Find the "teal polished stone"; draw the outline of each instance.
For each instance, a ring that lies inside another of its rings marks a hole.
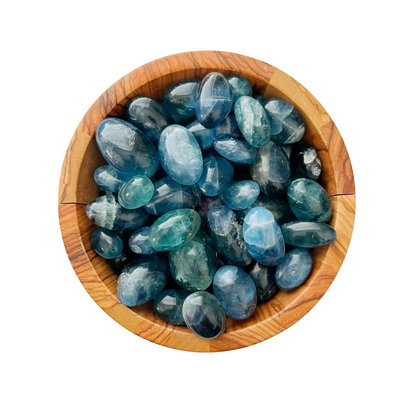
[[[198,182],[198,185],[202,193],[208,196],[216,196],[222,193],[230,184],[233,178],[234,168],[227,160],[221,157],[215,157],[211,156],[203,160],[203,171],[201,177]]]
[[[257,159],[257,150],[247,142],[243,140],[239,140],[228,135],[224,135],[215,140],[213,145],[215,150],[222,156],[232,162],[246,165],[254,163]]]
[[[278,290],[275,279],[275,275],[276,267],[271,267],[265,266],[257,262],[256,262],[249,268],[248,274],[253,281],[256,287],[257,293],[257,303],[263,303],[268,301],[274,297]]]
[[[309,179],[301,178],[292,182],[288,189],[287,194],[289,205],[296,218],[301,221],[306,221],[329,222],[332,216],[332,207],[330,198],[324,188],[314,181]]]
[[[151,180],[144,176],[138,176],[133,177],[124,183],[119,192],[118,196],[118,200],[121,206],[127,209],[136,209],[141,207],[145,205],[150,201],[153,196],[154,192],[154,186]]]
[[[313,263],[311,254],[306,250],[301,248],[297,248],[286,253],[283,259],[276,268],[275,279],[277,287],[282,290],[292,290],[303,284],[307,279],[311,271]]]
[[[245,209],[252,205],[258,197],[260,193],[260,189],[257,183],[253,181],[247,180],[242,180],[232,183],[223,193],[223,199],[225,204],[230,208],[234,210],[240,210]]]
[[[237,123],[243,136],[249,144],[257,148],[263,147],[265,145],[269,142],[271,137],[269,120],[263,107],[257,100],[252,97],[246,96],[241,96],[234,105],[234,112]]]
[[[91,236],[91,245],[95,252],[105,259],[114,259],[120,256],[122,252],[123,248],[123,243],[119,236],[114,232],[103,228],[99,228],[95,230]]]
[[[294,221],[282,225],[281,230],[286,244],[296,247],[307,248],[311,248],[326,245],[332,243],[336,238],[336,232],[334,228],[329,225],[323,223],[313,222]]]
[[[130,237],[128,243],[130,248],[133,252],[138,254],[147,255],[157,252],[151,247],[149,239],[150,227],[142,227],[133,232]]]
[[[156,315],[165,322],[172,325],[179,326],[184,326],[185,322],[182,311],[183,304],[185,300],[191,293],[187,291],[182,289],[167,289],[159,293],[154,300],[153,305],[153,309]]]
[[[169,263],[172,276],[178,285],[187,290],[192,292],[200,290],[206,290],[211,284],[217,268],[217,260],[215,248],[211,239],[207,232],[200,230],[196,236],[190,241],[178,248],[171,250],[169,254]]]
[[[181,246],[188,242],[198,233],[201,224],[201,220],[198,213],[191,209],[178,209],[165,214],[156,220],[151,227],[149,235],[150,246],[157,251],[168,251]]]
[[[129,179],[129,176],[124,175],[109,165],[105,165],[96,169],[94,173],[94,181],[101,187],[105,190],[114,193],[118,193],[125,181]]]
[[[240,76],[236,76],[234,75],[227,78],[229,84],[231,88],[233,96],[233,106],[237,100],[242,96],[252,96],[252,89],[251,85],[248,80]]]
[[[316,181],[319,177],[321,173],[322,167],[322,163],[316,150],[310,143],[304,142],[305,143],[300,143],[294,146],[293,150],[290,156],[290,160],[292,172],[294,172],[299,169],[303,177]]]

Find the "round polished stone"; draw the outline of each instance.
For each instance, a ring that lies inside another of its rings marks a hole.
[[[105,165],[96,169],[94,173],[94,181],[105,190],[114,193],[118,193],[124,182],[131,177],[124,175],[109,165]]]
[[[332,243],[336,238],[336,232],[334,228],[329,225],[323,223],[313,222],[294,221],[282,225],[281,230],[286,244],[297,247],[306,248],[311,248],[326,245]]]
[[[247,180],[244,180],[235,182],[228,187],[223,193],[223,199],[225,204],[230,208],[234,210],[240,210],[245,209],[252,205],[258,197],[260,193],[260,189],[257,183],[253,181]]]
[[[132,233],[129,239],[129,246],[131,250],[135,253],[145,255],[152,254],[156,252],[151,246],[149,239],[150,227],[142,227]]]
[[[251,85],[248,80],[240,76],[236,76],[234,75],[227,78],[231,88],[233,96],[233,104],[242,96],[252,96],[252,89]]]
[[[248,273],[251,278],[256,286],[258,303],[263,303],[268,301],[273,298],[277,291],[278,290],[275,279],[275,275],[276,267],[271,267],[265,266],[257,262],[255,262],[251,267]]]
[[[165,322],[172,325],[181,326],[185,326],[185,321],[183,317],[182,309],[184,301],[191,293],[187,291],[182,289],[167,289],[159,293],[154,300],[153,305],[153,309],[156,315]]]
[[[147,204],[151,199],[154,193],[154,186],[151,180],[144,176],[135,176],[126,181],[120,189],[118,196],[118,201],[121,206],[127,209],[136,209],[141,207]]]
[[[229,136],[225,135],[215,140],[213,145],[215,149],[220,155],[234,163],[243,164],[247,165],[254,163],[257,159],[257,150],[247,142],[243,140],[239,140]]]
[[[114,232],[103,228],[99,228],[95,230],[91,236],[91,245],[95,252],[105,259],[114,259],[120,256],[122,252],[123,248],[123,243],[119,236]]]
[[[230,184],[233,178],[234,168],[227,160],[221,157],[215,157],[211,156],[203,160],[203,171],[201,177],[198,182],[198,185],[202,193],[208,196],[216,196],[222,193]]]

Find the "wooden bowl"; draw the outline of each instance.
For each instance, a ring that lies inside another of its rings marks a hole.
[[[117,322],[132,332],[150,341],[172,348],[190,351],[207,352],[231,350],[249,346],[267,339],[285,330],[305,315],[322,297],[334,279],[345,257],[351,238],[355,214],[355,190],[352,166],[344,143],[335,125],[320,103],[299,83],[279,69],[258,60],[233,53],[213,51],[202,51],[177,54],[159,59],[142,66],[123,77],[102,94],[83,117],[70,143],[63,163],[59,188],[59,213],[62,236],[69,259],[81,283],[96,303]],[[221,72],[226,76],[236,74],[245,77],[253,87],[253,94],[263,95],[267,98],[280,98],[291,102],[303,116],[306,125],[305,140],[313,144],[318,151],[323,164],[320,182],[331,197],[334,213],[330,224],[336,229],[337,238],[334,243],[313,250],[314,267],[306,283],[297,289],[289,292],[279,291],[272,300],[259,306],[251,317],[242,321],[227,319],[227,331],[217,339],[205,340],[197,337],[185,327],[176,327],[165,323],[154,315],[151,302],[135,308],[129,308],[120,303],[116,295],[117,276],[106,262],[91,249],[90,236],[97,227],[86,217],[86,205],[99,194],[93,178],[94,169],[106,163],[98,150],[94,136],[97,125],[107,116],[124,117],[126,104],[136,96],[149,96],[161,102],[165,91],[171,84],[186,78],[202,78],[211,71]]]

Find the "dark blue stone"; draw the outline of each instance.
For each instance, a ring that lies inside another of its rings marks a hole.
[[[105,259],[114,259],[120,256],[122,252],[123,248],[123,243],[119,236],[114,232],[103,228],[99,228],[95,230],[91,236],[91,245],[95,252]]]
[[[275,279],[275,275],[276,267],[271,267],[265,266],[255,261],[248,272],[256,287],[257,293],[257,299],[258,303],[263,303],[268,301],[273,298],[277,291],[278,290]]]
[[[208,226],[208,213],[210,209],[217,206],[224,205],[222,195],[220,195],[213,197],[208,197],[204,195],[202,195],[200,203],[197,205],[195,209],[199,214],[201,218],[201,226],[205,228],[209,227]]]
[[[326,245],[332,243],[336,238],[336,233],[335,229],[328,225],[323,223],[311,222],[294,221],[282,225],[281,230],[286,244],[297,247],[307,248],[311,248]]]
[[[277,266],[275,276],[276,283],[279,289],[284,290],[291,290],[297,288],[305,282],[311,271],[312,267],[312,257],[310,253],[304,249],[298,248],[287,252],[280,264]]]
[[[197,119],[185,127],[189,130],[189,131],[196,139],[202,151],[211,148],[214,142],[216,136],[215,133],[215,129],[208,129],[203,126]]]
[[[182,309],[184,301],[191,293],[187,291],[182,289],[167,289],[158,294],[154,300],[153,309],[156,315],[165,322],[172,325],[181,326],[185,326],[185,321],[183,317]]]
[[[293,149],[290,156],[290,160],[292,172],[294,172],[299,169],[303,177],[316,181],[320,176],[322,167],[322,163],[316,150],[310,143],[304,142],[296,145]]]
[[[109,165],[105,165],[96,169],[94,173],[94,181],[105,190],[114,193],[118,193],[121,187],[125,181],[129,179],[129,176],[124,175]]]
[[[215,134],[215,138],[219,138],[224,135],[233,137],[234,138],[238,138],[242,137],[242,135],[237,123],[234,115],[230,114],[214,129]]]
[[[216,196],[222,193],[230,184],[233,178],[234,168],[228,161],[221,157],[211,157],[206,158],[203,162],[203,172],[198,182],[198,185],[202,193],[208,196]]]
[[[126,265],[132,261],[135,257],[134,253],[133,253],[129,250],[124,249],[120,256],[114,259],[108,259],[107,261],[110,266],[114,272],[118,275],[120,274]]]
[[[233,104],[242,96],[252,96],[252,88],[250,83],[244,78],[240,76],[231,76],[227,78],[227,79],[231,88],[233,96]]]
[[[255,98],[263,107],[267,102],[267,98],[266,100],[263,96],[257,95],[253,96],[254,100]]]
[[[230,208],[234,210],[240,210],[245,209],[252,205],[258,197],[260,193],[260,189],[257,183],[253,181],[249,180],[243,180],[232,183],[223,193],[223,199],[225,204]]]
[[[257,159],[258,155],[256,149],[244,140],[239,140],[226,135],[222,136],[214,141],[214,147],[217,152],[222,156],[227,159],[235,163],[242,164],[250,164],[254,163]]]
[[[146,255],[152,254],[156,252],[150,245],[149,237],[150,227],[142,227],[133,232],[130,237],[129,242],[129,246],[132,251],[139,254]]]

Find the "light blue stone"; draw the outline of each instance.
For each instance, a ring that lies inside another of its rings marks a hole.
[[[233,319],[239,320],[246,319],[254,313],[257,303],[257,293],[255,285],[249,275],[240,268],[233,266],[225,266],[218,269],[214,277],[213,286],[213,294],[219,301],[223,307],[226,315]]]
[[[286,101],[277,99],[270,99],[264,106],[267,115],[270,123],[271,135],[273,141],[279,144],[292,144],[298,142],[303,136],[305,131],[305,127],[303,119],[293,105]]]
[[[118,196],[118,200],[121,206],[127,209],[136,209],[141,207],[147,204],[151,199],[154,193],[154,186],[151,180],[147,177],[138,175],[133,177],[124,183],[119,192]]]
[[[257,303],[263,303],[268,301],[274,297],[278,290],[275,279],[275,275],[276,267],[271,267],[265,266],[257,262],[255,262],[248,272],[249,276],[253,281],[256,287],[257,293]]]
[[[121,187],[125,181],[129,179],[129,176],[124,175],[109,165],[105,165],[96,169],[94,173],[94,180],[97,184],[97,185],[101,187],[105,190],[114,193],[118,193]]]
[[[247,180],[242,180],[232,183],[223,193],[223,199],[225,204],[230,208],[234,210],[242,210],[247,208],[253,204],[258,197],[260,193],[260,189],[257,183],[253,181]]]
[[[248,80],[240,76],[231,76],[227,78],[227,79],[230,85],[232,91],[233,97],[233,104],[242,96],[252,96],[252,89],[251,85]]]
[[[266,266],[275,266],[282,260],[285,252],[285,248],[284,239],[281,230],[272,213],[264,207],[257,207],[250,210],[247,214],[244,220],[243,231],[243,237],[248,251],[253,259]]]
[[[169,268],[168,264],[162,261],[144,257],[139,257],[131,262],[124,268],[117,281],[117,295],[121,303],[126,306],[131,307],[141,305],[156,297],[163,289],[166,283],[169,272]]]
[[[217,152],[222,156],[230,161],[235,163],[248,165],[254,163],[257,159],[257,150],[252,146],[245,141],[236,139],[232,137],[226,135],[222,136],[214,141],[214,147]]]
[[[311,254],[307,250],[300,248],[296,248],[296,249],[289,251],[284,257],[281,263],[277,267],[275,277],[276,283],[279,289],[284,290],[291,290],[296,288],[303,284],[307,279],[311,271],[313,262]]]
[[[149,237],[150,227],[142,227],[133,232],[130,237],[129,242],[129,246],[132,251],[139,254],[146,255],[156,253],[156,250],[153,249],[150,244]]]
[[[257,100],[252,97],[246,96],[241,96],[234,105],[234,112],[237,123],[243,136],[249,144],[257,148],[263,147],[269,142],[271,137],[269,120],[263,107]]]
[[[158,294],[154,300],[153,309],[156,315],[165,322],[172,325],[179,326],[184,326],[185,322],[182,311],[183,304],[185,300],[191,293],[187,291],[182,289],[167,289]]]
[[[160,161],[164,169],[169,176],[180,184],[187,185],[195,184],[201,176],[203,168],[203,162],[201,150],[197,141],[193,135],[184,127],[179,125],[169,125],[162,133],[160,137],[158,149],[160,157]]]
[[[95,230],[91,236],[91,245],[95,252],[105,259],[114,259],[120,256],[122,252],[123,248],[123,243],[119,236],[114,232],[103,228],[99,228]]]
[[[141,175],[149,177],[153,176],[158,167],[159,161],[158,153],[153,144],[137,127],[123,120],[115,118],[106,118],[97,127],[95,136],[99,149],[107,163],[123,174],[128,176]]]
[[[221,74],[217,72],[211,72],[204,77],[198,89],[195,110],[198,121],[205,127],[211,129],[215,128],[223,121],[230,111],[232,107],[232,92],[229,84],[226,78]]]
[[[332,243],[336,238],[336,230],[329,225],[323,223],[313,222],[294,221],[282,225],[281,230],[286,244],[297,247],[306,248],[311,248],[326,245]]]
[[[211,156],[203,160],[203,172],[198,182],[198,185],[202,193],[208,196],[216,196],[222,193],[230,184],[233,178],[234,168],[228,161],[221,157],[215,157]]]
[[[175,181],[169,177],[165,177],[154,183],[154,194],[152,198],[144,208],[151,214],[160,216],[170,211],[178,209],[189,208],[193,209],[198,205],[201,199],[201,193],[197,184],[191,185],[182,185]]]
[[[207,339],[213,339],[218,337],[225,331],[226,325],[226,316],[223,308],[217,298],[208,292],[202,291],[198,291],[188,296],[184,301],[182,309],[184,319],[187,326],[193,333],[202,338]]]

